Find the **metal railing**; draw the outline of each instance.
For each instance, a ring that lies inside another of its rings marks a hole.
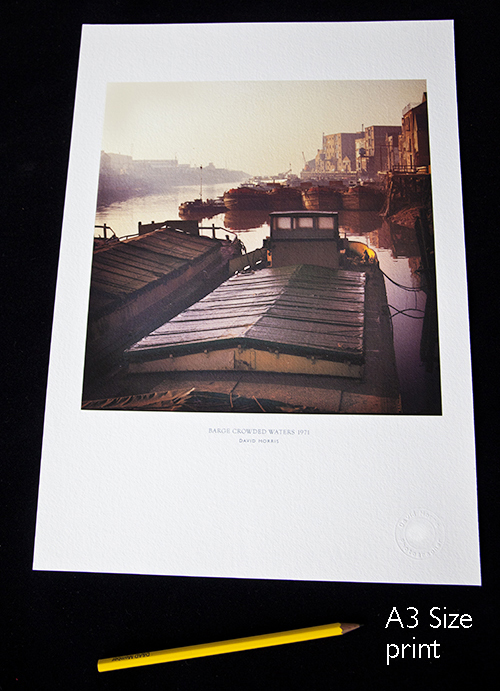
[[[95,224],[94,228],[103,229],[103,238],[108,239],[111,237],[115,237],[120,240],[128,239],[132,237],[136,237],[141,234],[140,229],[146,227],[150,230],[156,230],[169,227],[183,233],[189,234],[189,231],[180,227],[176,228],[175,223],[167,222],[144,224],[139,223],[138,232],[125,235],[121,235],[119,239],[114,230],[108,224],[99,225]],[[212,224],[209,226],[198,226],[199,235],[203,231],[210,231],[213,239],[228,239],[235,240],[238,236],[234,231]],[[225,237],[219,237],[223,233]],[[108,236],[108,231],[112,234]]]
[[[98,228],[103,229],[103,235],[104,239],[108,239],[107,234],[107,230],[111,231],[112,235],[116,237],[116,234],[112,228],[106,224],[102,224],[104,225],[95,225],[94,228]]]

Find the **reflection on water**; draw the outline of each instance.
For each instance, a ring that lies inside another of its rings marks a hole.
[[[224,215],[223,222],[226,228],[233,230],[252,230],[260,228],[268,223],[269,215],[269,211],[257,210],[245,210],[241,211],[229,210]]]
[[[185,186],[171,189],[160,195],[151,195],[144,197],[137,197],[124,201],[120,201],[98,209],[96,215],[96,225],[106,225],[112,228],[118,237],[124,237],[138,233],[138,222],[144,223],[159,222],[169,220],[180,219],[178,207],[183,202],[199,198],[199,186]],[[228,212],[230,211],[199,220],[202,234],[212,236],[211,227],[213,226],[244,233],[243,241],[248,252],[262,247],[263,239],[269,235],[268,211]],[[228,187],[226,183],[203,187],[203,199],[214,199],[221,196]],[[96,229],[95,234],[102,235],[102,229]]]
[[[368,211],[339,211],[340,232],[350,239],[363,242],[376,251],[382,271],[386,274],[386,291],[392,317],[395,349],[404,414],[440,414],[440,380],[438,363],[422,362],[421,355],[422,330],[428,293],[432,296],[432,286],[427,285],[418,240],[413,229],[389,223],[376,212]],[[161,195],[152,195],[114,203],[97,211],[95,224],[110,226],[118,237],[136,234],[139,221],[143,223],[160,222],[179,218],[178,208],[181,203],[199,197],[199,187],[192,186],[172,189]],[[200,221],[202,234],[211,235],[212,226],[223,228],[238,234],[249,252],[262,246],[263,240],[269,235],[268,212],[258,211],[237,212],[233,210]],[[204,198],[215,198],[221,196],[227,187],[226,183],[204,187]],[[430,348],[435,351],[430,328]],[[96,230],[96,235],[103,232]]]
[[[376,211],[363,211],[343,210],[339,212],[339,224],[351,234],[365,234],[380,227],[381,219],[380,214]]]
[[[437,348],[435,334],[431,324],[430,332],[422,339],[424,316],[427,321],[434,305],[434,277],[425,275],[415,230],[409,228],[392,224],[379,217],[379,227],[364,233],[352,234],[349,227],[342,228],[350,239],[364,242],[376,251],[381,269],[386,276],[385,282],[388,303],[392,319],[395,352],[404,414],[440,414],[441,409],[439,364],[434,361]],[[422,361],[421,350],[425,353],[432,351],[432,357],[427,357],[427,362]],[[361,215],[368,212],[358,212]]]

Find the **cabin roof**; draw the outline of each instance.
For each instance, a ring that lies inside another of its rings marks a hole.
[[[334,217],[339,215],[337,211],[302,210],[294,210],[290,211],[280,211],[270,212],[270,216],[303,216],[307,217],[312,216],[323,216]],[[326,187],[327,190],[331,190],[336,191],[334,188]]]
[[[217,252],[221,244],[212,238],[191,235],[170,229],[161,229],[112,244],[94,252],[91,281],[91,300],[94,308],[98,310],[107,306],[118,300],[122,300],[160,280],[166,280],[212,252]]]
[[[239,346],[266,349],[270,348],[294,354],[353,361],[361,361],[363,353],[364,301],[366,277],[364,273],[307,265],[299,265],[259,270],[252,274],[241,274],[232,277],[208,295],[131,347],[127,353],[134,361],[159,357]]]

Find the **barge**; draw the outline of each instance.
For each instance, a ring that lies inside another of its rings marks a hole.
[[[383,191],[375,187],[371,187],[367,185],[358,185],[360,186],[350,187],[343,195],[343,208],[347,210],[364,211],[381,211],[384,201],[384,195]]]
[[[295,209],[303,209],[301,189],[298,187],[280,183],[269,183],[265,185],[243,185],[237,188],[231,189],[224,193],[223,197],[224,203],[228,210],[235,211],[263,210],[268,212],[273,211]]]
[[[100,376],[103,366],[121,355],[123,349],[179,312],[192,302],[206,294],[229,276],[229,260],[241,252],[239,243],[200,236],[197,224],[191,221],[186,227],[181,220],[152,225],[152,231],[140,224],[138,235],[122,240],[114,238],[114,242],[95,246],[93,256],[87,334],[85,384]],[[180,229],[188,227],[190,232]]]
[[[259,187],[245,186],[231,189],[225,192],[223,196],[224,204],[228,210],[271,210],[271,200],[268,191]]]
[[[208,199],[204,201],[200,198],[191,201],[187,201],[180,204],[178,210],[180,217],[188,217],[209,218],[220,213],[224,213],[227,209],[222,198],[212,199]]]
[[[343,193],[333,187],[324,185],[310,187],[302,190],[302,195],[303,207],[308,210],[317,210],[337,211],[343,209]]]
[[[273,212],[270,216],[270,236],[266,249],[271,264],[262,269],[234,275],[200,299],[127,348],[121,375],[112,382],[105,397],[84,400],[83,407],[91,409],[181,410],[204,411],[376,414],[398,414],[401,408],[390,318],[383,277],[374,254],[364,253],[361,247],[350,248],[347,240],[339,236],[337,212]]]

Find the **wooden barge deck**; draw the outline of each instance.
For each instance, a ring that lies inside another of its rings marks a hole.
[[[241,370],[245,371],[323,374],[332,376],[361,377],[363,368],[363,338],[365,274],[315,266],[302,265],[266,269],[250,274],[240,274],[232,277],[207,296],[141,340],[126,351],[130,372],[199,371]]]
[[[245,366],[218,370],[161,370],[161,363],[155,372],[151,366],[123,368],[113,380],[102,384],[101,395],[85,402],[84,407],[90,409],[217,411],[238,412],[279,412],[373,414],[396,414],[402,411],[392,337],[392,331],[383,278],[378,266],[368,266],[358,273],[365,278],[362,358],[357,347],[351,351],[350,372],[359,376],[334,376],[330,374],[311,374],[313,360],[309,360],[310,370],[281,372],[252,370]],[[346,350],[341,358],[335,358],[345,365],[349,358]],[[285,355],[269,354],[277,360]],[[200,357],[207,357],[206,352],[200,352]],[[359,339],[359,330],[355,339]]]
[[[87,409],[180,410],[207,411],[395,414],[401,412],[399,389],[390,318],[383,276],[376,262],[367,252],[350,252],[345,240],[338,235],[338,213],[302,211],[272,212],[270,219],[271,236],[264,250],[271,255],[272,266],[235,275],[158,323],[124,351],[120,366],[85,389],[83,406]],[[209,256],[201,252],[199,262],[207,261]],[[183,289],[190,289],[192,284],[183,282]],[[144,236],[150,242],[156,233]],[[195,282],[203,280],[198,272]]]
[[[91,277],[85,375],[86,383],[101,375],[102,365],[123,352],[125,348],[210,291],[229,275],[228,263],[232,253],[227,250],[230,243],[169,228],[162,228],[121,241],[103,245],[94,251]]]

